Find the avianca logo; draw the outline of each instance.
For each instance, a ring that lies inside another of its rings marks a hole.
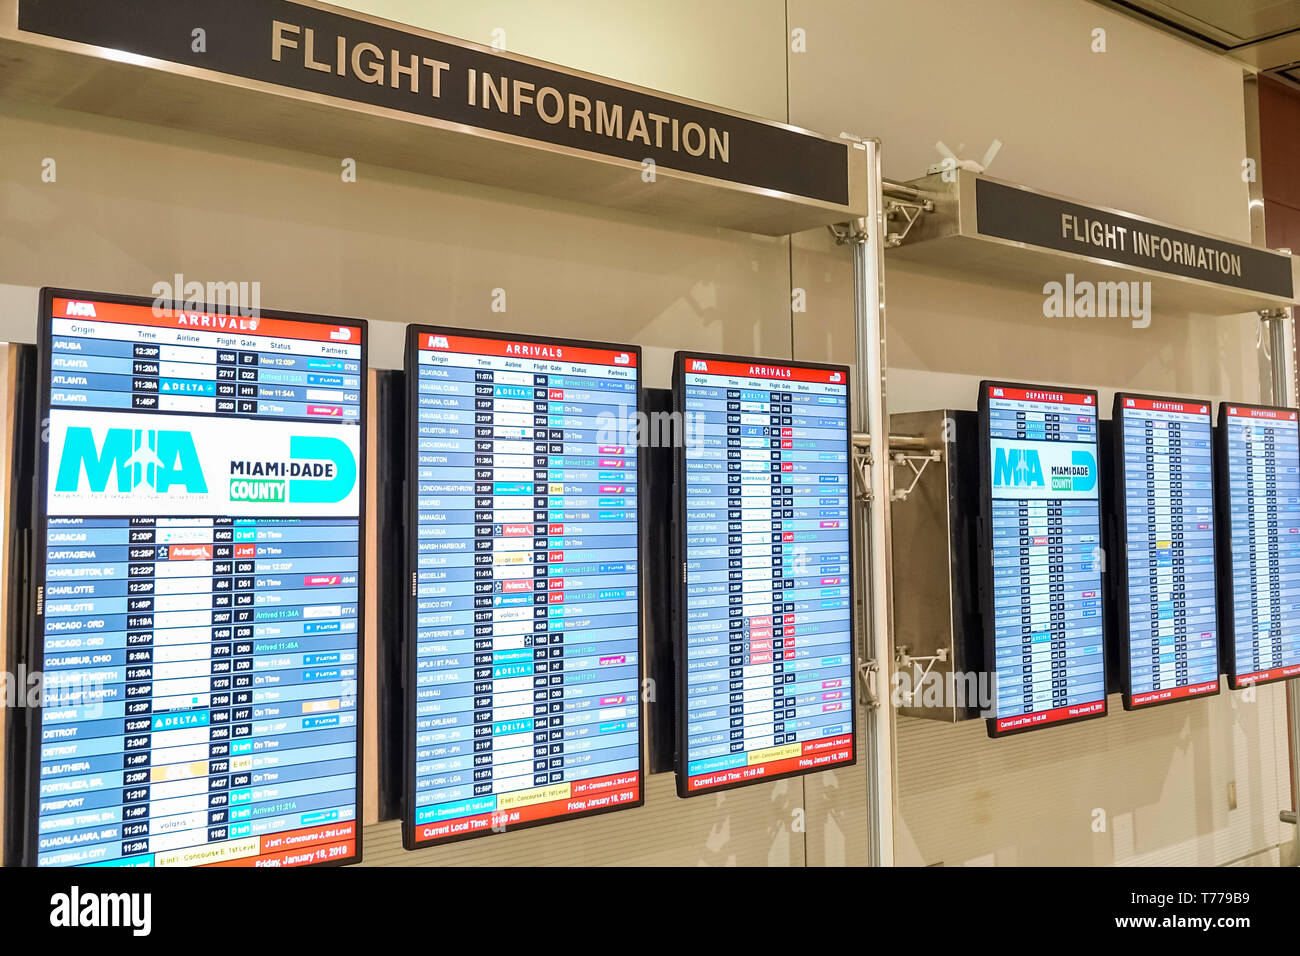
[[[186,431],[109,428],[101,445],[97,445],[90,427],[74,426],[67,429],[55,483],[55,492],[76,493],[85,490],[96,493],[130,494],[143,487],[157,494],[167,494],[177,490],[192,494],[206,494],[208,489],[192,434]]]
[[[97,317],[95,305],[89,302],[68,302],[66,308],[66,317]]]

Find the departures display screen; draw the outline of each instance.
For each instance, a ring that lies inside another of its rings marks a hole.
[[[677,353],[674,386],[682,439],[677,445],[677,547],[682,573],[677,609],[678,793],[685,796],[849,764],[855,759],[853,608],[850,559],[850,404],[847,368]]]
[[[41,866],[285,866],[355,862],[359,857],[359,635],[363,528],[365,325],[356,321],[272,313],[250,315],[46,290],[39,342],[48,441],[39,444],[34,659],[44,671],[46,698],[32,729],[27,825],[28,863]]]
[[[1131,709],[1216,694],[1219,690],[1212,416],[1210,403],[1117,394],[1114,407],[1116,492],[1120,545],[1116,566],[1120,649],[1125,707]]]
[[[1221,404],[1219,425],[1225,478],[1221,499],[1226,501],[1227,538],[1225,582],[1230,586],[1224,600],[1225,663],[1233,689],[1300,676],[1300,440],[1296,409]]]
[[[999,736],[1106,714],[1100,510],[1098,471],[1098,420],[1096,392],[983,382],[980,398],[984,492],[982,505],[986,668],[995,678],[994,712],[989,718],[989,734]]]
[[[403,842],[410,848],[640,805],[642,786],[639,416],[640,350],[630,347],[412,326],[406,345],[410,419],[408,487],[412,607],[407,653],[408,789]]]

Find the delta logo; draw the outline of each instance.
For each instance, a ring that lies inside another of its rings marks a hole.
[[[1013,447],[997,447],[995,451],[993,466],[993,483],[995,488],[1049,488],[1053,491],[1086,492],[1096,488],[1096,460],[1090,452],[1079,450],[1071,451],[1069,464],[1053,463],[1045,469],[1038,450]]]

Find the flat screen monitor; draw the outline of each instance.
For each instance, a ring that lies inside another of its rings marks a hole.
[[[989,735],[996,737],[1102,716],[1107,710],[1098,455],[1098,417],[1096,392],[1021,384],[981,382],[979,404],[981,471],[981,557],[986,669],[995,682],[994,711],[988,720]]]
[[[676,559],[682,568],[676,609],[678,795],[688,796],[850,764],[855,760],[853,601],[851,555],[850,394],[847,367],[705,355],[678,352],[673,384],[681,438],[676,444]]]
[[[640,587],[640,351],[637,347],[417,326],[408,331],[406,358],[408,398],[408,555],[412,585],[406,652],[407,778],[404,844],[409,849],[636,806],[643,802],[642,639]]]
[[[1220,497],[1224,526],[1221,533],[1222,578],[1225,584],[1222,603],[1224,635],[1222,661],[1232,689],[1300,677],[1300,456],[1296,409],[1222,403],[1219,411]]]
[[[1121,393],[1115,396],[1113,411],[1114,489],[1118,548],[1114,557],[1120,670],[1124,708],[1131,710],[1218,694],[1220,688],[1216,586],[1212,408],[1210,403]]]
[[[36,866],[282,866],[350,863],[360,859],[360,636],[364,527],[366,325],[358,320],[185,305],[45,289],[39,325],[42,418],[48,417],[48,441],[38,445],[34,660],[45,672],[46,701],[31,724],[26,860]]]

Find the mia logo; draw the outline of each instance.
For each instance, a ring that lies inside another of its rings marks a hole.
[[[1045,469],[1038,451],[1030,448],[1012,447],[998,447],[994,449],[993,482],[995,488],[1046,488],[1049,478],[1051,491],[1087,492],[1096,488],[1096,462],[1093,454],[1083,450],[1071,450],[1069,463],[1052,463]]]
[[[1044,487],[1043,472],[1038,452],[1019,448],[1006,448],[1000,447],[995,449],[994,472],[993,478],[995,487]]]
[[[120,428],[108,428],[102,444],[97,444],[91,427],[74,426],[67,428],[55,483],[55,492],[75,493],[85,490],[95,493],[147,493],[166,494],[178,491],[193,494],[205,494],[208,490],[192,434],[181,430],[144,430]]]

